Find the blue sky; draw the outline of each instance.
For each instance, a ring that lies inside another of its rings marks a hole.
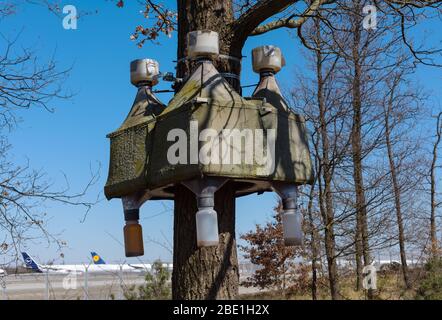
[[[173,71],[176,57],[176,34],[170,39],[162,37],[160,46],[148,43],[140,50],[129,38],[135,26],[145,22],[135,1],[126,1],[125,9],[118,9],[113,2],[71,0],[62,4],[73,4],[81,11],[99,11],[79,20],[77,30],[64,30],[60,19],[42,7],[30,6],[20,8],[17,14],[0,23],[1,34],[14,38],[21,30],[19,44],[26,47],[33,47],[42,59],[54,54],[59,63],[60,68],[74,66],[64,86],[77,94],[69,101],[55,101],[56,113],[35,109],[18,113],[23,120],[9,138],[14,147],[12,151],[14,161],[20,163],[29,158],[32,167],[44,169],[57,186],[63,183],[63,173],[67,175],[73,192],[82,188],[90,179],[90,167],[97,168],[101,163],[101,177],[91,191],[91,198],[101,193],[101,202],[92,209],[85,222],[81,223],[84,211],[78,208],[52,204],[46,208],[50,217],[49,228],[52,232],[60,232],[69,245],[64,251],[66,263],[87,262],[90,250],[98,251],[107,262],[136,261],[124,257],[122,241],[123,215],[120,200],[105,201],[102,191],[107,175],[109,151],[109,143],[105,135],[116,129],[124,119],[129,111],[137,90],[129,83],[129,64],[131,60],[144,57],[158,59],[162,71]],[[304,61],[299,41],[286,30],[281,30],[248,40],[243,52],[246,57],[243,62],[242,85],[257,83],[258,76],[252,72],[250,53],[252,48],[265,44],[273,44],[282,48],[287,60],[287,67],[278,74],[279,81],[285,89],[293,83],[293,72],[296,67],[303,67]],[[173,260],[170,253],[159,245],[147,242],[147,236],[163,243],[165,237],[172,243],[173,227],[172,202],[151,202],[146,203],[141,210],[146,253],[142,260],[149,261],[159,258],[169,261]],[[273,208],[276,203],[276,195],[271,192],[261,196],[253,195],[237,200],[237,235],[253,228],[255,223],[264,223],[271,217]],[[42,262],[53,260],[60,262],[56,248],[42,243],[28,243],[28,251]],[[419,72],[419,77],[426,81],[430,90],[437,90],[442,84],[440,70],[426,68]],[[169,83],[161,83],[157,89],[170,89]],[[170,95],[160,94],[162,102],[170,100]],[[164,1],[174,6],[175,1]]]

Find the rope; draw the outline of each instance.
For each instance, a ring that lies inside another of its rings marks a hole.
[[[219,54],[218,57],[222,59],[230,60],[234,61],[238,63],[241,63],[242,58],[240,58],[228,55],[223,54]],[[188,57],[183,57],[176,62],[179,63],[183,62],[187,60],[192,60]]]

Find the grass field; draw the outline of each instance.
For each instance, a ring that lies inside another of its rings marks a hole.
[[[408,290],[404,286],[402,275],[399,271],[391,272],[379,272],[377,275],[377,287],[374,293],[377,300],[411,300],[416,298],[416,291],[419,287],[422,274],[422,270],[416,269],[411,272],[413,288]],[[303,289],[287,289],[284,294],[279,290],[272,290],[249,294],[244,294],[240,296],[241,299],[248,300],[252,299],[275,300],[289,299],[292,300],[312,300],[311,284],[307,284]],[[352,273],[347,273],[340,276],[340,291],[341,299],[346,300],[363,300],[367,299],[365,290],[356,291],[356,276]],[[317,299],[322,300],[327,300],[331,298],[329,292],[326,278],[323,277],[318,279],[317,295]]]

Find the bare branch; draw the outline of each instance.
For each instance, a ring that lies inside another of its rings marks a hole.
[[[305,21],[311,17],[316,16],[317,12],[323,4],[329,4],[335,1],[328,0],[314,0],[311,4],[300,16],[295,15],[290,16],[289,18],[281,19],[256,27],[251,33],[252,36],[260,35],[273,30],[285,27],[286,28],[290,28],[292,29],[300,27]],[[297,16],[297,19],[292,19]]]
[[[293,4],[299,1],[297,0],[265,0],[259,1],[256,4],[252,6],[236,20],[234,29],[235,29],[238,36],[246,37],[252,33],[259,25],[269,18],[283,11]]]
[[[17,41],[18,37],[11,41],[4,38],[0,38],[6,45],[4,50],[0,55],[0,115],[3,119],[2,124],[13,125],[14,119],[14,112],[19,109],[28,109],[32,107],[40,107],[48,111],[53,112],[50,102],[54,99],[65,99],[70,98],[72,94],[67,93],[62,89],[61,85],[68,75],[70,69],[59,71],[57,69],[55,60],[52,56],[47,63],[40,63],[34,53],[28,49],[22,49],[22,53],[16,54],[13,47]]]
[[[442,1],[438,0],[387,0],[386,2],[393,4],[399,5],[403,7],[408,6],[418,8],[422,8],[429,7],[436,8],[441,6],[442,2]]]

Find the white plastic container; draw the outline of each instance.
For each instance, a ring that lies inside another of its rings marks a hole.
[[[218,227],[217,214],[215,210],[208,208],[203,208],[196,213],[197,240],[197,246],[199,247],[214,246],[218,245],[219,241]]]
[[[271,71],[276,73],[280,71],[285,65],[285,59],[282,54],[280,48],[271,45],[268,45],[255,48],[252,51],[253,68],[254,72],[259,73],[263,71]]]
[[[218,33],[213,31],[207,30],[200,30],[196,31],[188,32],[187,39],[188,44],[187,49],[187,54],[189,58],[208,57],[212,58],[215,57],[219,54],[219,37]]]
[[[138,86],[143,83],[150,83],[151,85],[155,85],[158,83],[158,79],[160,74],[159,68],[159,64],[156,60],[150,59],[139,59],[131,62],[130,68],[131,82],[134,86]]]
[[[284,241],[286,246],[299,246],[303,244],[302,217],[301,213],[297,213],[295,209],[286,210],[282,213],[283,231]]]

